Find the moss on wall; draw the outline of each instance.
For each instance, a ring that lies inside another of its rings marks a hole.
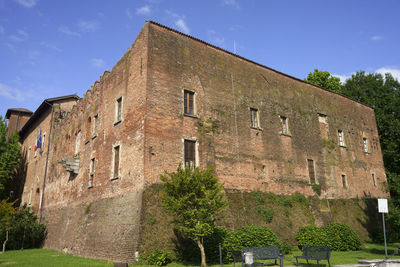
[[[223,212],[224,219],[217,224],[227,227],[231,231],[247,225],[261,225],[269,227],[280,236],[281,240],[296,245],[295,236],[299,228],[306,225],[324,225],[333,222],[345,223],[357,232],[364,241],[370,240],[369,232],[375,228],[377,223],[376,208],[376,199],[321,199],[316,196],[306,197],[299,193],[290,196],[276,195],[272,193],[256,192],[246,192],[231,190],[226,190],[225,195],[230,205]],[[143,195],[143,206],[142,213],[140,251],[146,253],[152,251],[156,248],[172,250],[176,248],[177,242],[172,221],[172,217],[167,214],[162,207],[160,196],[162,188],[160,184],[156,184],[147,188]],[[272,211],[272,219],[268,224],[265,219],[263,211]]]

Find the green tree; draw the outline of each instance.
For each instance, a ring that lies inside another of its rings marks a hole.
[[[215,222],[220,219],[219,212],[228,204],[223,198],[223,186],[218,183],[218,179],[213,173],[211,168],[204,170],[188,168],[183,169],[180,164],[176,172],[166,172],[160,178],[163,183],[163,190],[162,201],[164,206],[174,217],[174,222],[177,230],[181,232],[186,237],[196,242],[201,254],[201,266],[206,267],[206,257],[204,247],[204,238],[211,235],[216,227]]]
[[[4,120],[0,114],[0,199],[4,199],[8,197],[7,189],[10,185],[12,181],[13,175],[14,177],[19,166],[21,161],[21,149],[19,143],[19,137],[17,133],[12,134],[7,141],[7,130],[8,128],[5,119]]]
[[[340,78],[332,76],[331,75],[328,71],[319,71],[318,69],[314,69],[313,73],[310,72],[307,77],[307,78],[304,79],[305,81],[337,93],[342,93],[342,85],[340,81]]]
[[[3,243],[2,252],[3,253],[5,252],[6,244],[8,240],[9,235],[9,231],[13,228],[11,223],[14,215],[16,211],[17,210],[13,207],[14,203],[10,202],[8,202],[4,199],[5,200],[0,201],[0,227],[4,227],[5,233],[5,238]]]

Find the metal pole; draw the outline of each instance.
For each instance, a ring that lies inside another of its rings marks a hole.
[[[280,262],[280,267],[283,267],[283,257],[284,257],[282,253],[279,254]]]
[[[387,250],[386,236],[385,227],[385,220],[384,213],[382,213],[383,227],[384,238],[385,252],[385,258],[388,259]]]
[[[220,264],[221,267],[223,266],[222,261],[222,254],[221,243],[219,243],[219,250]]]

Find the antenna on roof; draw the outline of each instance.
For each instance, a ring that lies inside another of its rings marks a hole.
[[[236,54],[236,44],[235,39],[233,43],[234,47],[234,54]]]

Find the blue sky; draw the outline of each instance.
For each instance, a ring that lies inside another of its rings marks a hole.
[[[373,1],[369,0],[336,1],[320,0],[268,0],[262,1],[246,0],[145,0],[141,1],[127,0],[101,1],[89,0],[0,0],[0,115],[5,115],[7,109],[21,107],[34,111],[45,98],[74,94],[83,95],[106,69],[110,70],[132,44],[146,20],[152,20],[183,32],[277,70],[302,79],[316,68],[329,71],[343,79],[360,70],[371,72],[390,72],[400,80],[400,1],[394,0]]]

